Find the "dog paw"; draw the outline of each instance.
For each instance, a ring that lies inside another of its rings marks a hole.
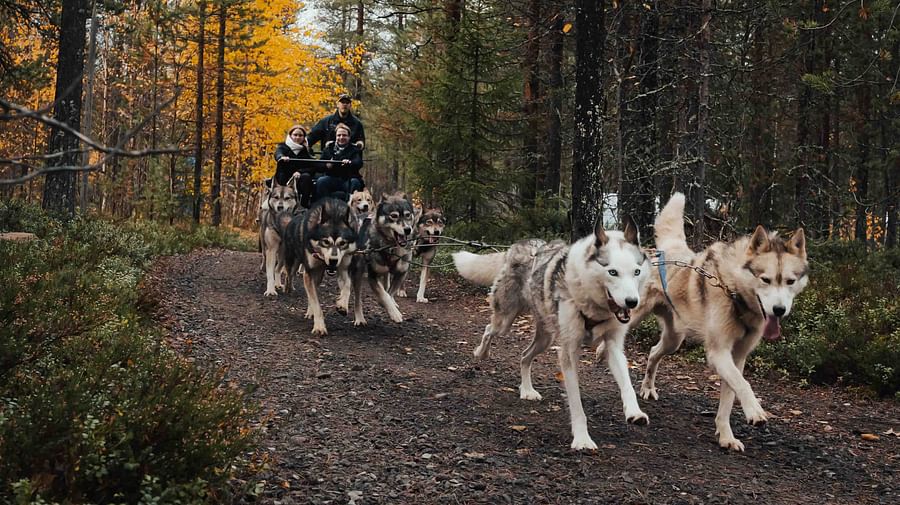
[[[583,437],[575,437],[570,447],[575,450],[597,450],[597,446],[592,439],[588,435]]]
[[[337,312],[343,316],[346,316],[349,312],[349,307],[346,305],[337,304],[336,308]]]
[[[525,389],[519,386],[519,398],[523,400],[539,401],[543,398],[540,393],[539,393],[533,388],[529,389]]]
[[[645,426],[649,424],[649,417],[643,411],[639,411],[636,413],[630,414],[626,414],[626,419],[627,423],[640,426]]]
[[[657,400],[659,399],[658,394],[656,388],[647,388],[642,385],[640,392],[640,395],[642,399],[646,400],[650,399]]]
[[[266,290],[264,294],[265,297],[277,297],[277,291],[274,289],[270,289],[272,290]]]
[[[400,289],[396,292],[395,297],[402,298],[406,298],[407,296],[405,289]]]
[[[365,326],[368,324],[367,323],[366,319],[362,318],[354,320],[354,326]]]
[[[489,347],[479,345],[473,352],[473,354],[476,360],[483,360],[489,357],[490,353]]]
[[[429,303],[429,300],[423,296],[424,297],[417,297],[417,303]]]
[[[732,436],[733,437],[720,437],[719,442],[721,448],[737,452],[744,452],[744,446],[742,442]]]
[[[327,335],[327,329],[325,325],[323,324],[314,324],[314,326],[312,330],[313,335],[320,335],[322,336]]]
[[[745,409],[745,414],[747,423],[755,427],[760,427],[764,426],[767,422],[767,416],[765,412],[761,407]]]

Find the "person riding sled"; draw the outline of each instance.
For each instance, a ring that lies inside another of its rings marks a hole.
[[[363,125],[357,116],[352,113],[352,100],[349,94],[341,94],[336,105],[336,111],[317,122],[309,133],[308,140],[310,146],[314,146],[317,142],[321,142],[324,147],[328,142],[336,141],[336,129],[338,124],[344,124],[349,130],[349,142],[355,145],[361,150],[365,150],[365,133]]]
[[[300,194],[300,205],[309,208],[314,189],[314,177],[312,173],[306,172],[299,172],[293,169],[287,161],[299,159],[313,159],[309,148],[306,129],[299,125],[295,125],[290,128],[284,142],[278,144],[276,148],[274,158],[278,162],[274,179],[281,185],[286,185],[292,176],[297,179],[297,189]]]
[[[360,172],[363,165],[362,152],[358,146],[350,142],[350,128],[342,123],[335,127],[335,141],[327,143],[321,155],[321,160],[333,160],[334,162],[326,165],[326,173],[316,181],[316,199],[330,196],[336,198],[347,200],[352,193],[363,189],[365,184]]]

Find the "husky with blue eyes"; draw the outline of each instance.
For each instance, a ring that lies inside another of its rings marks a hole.
[[[639,407],[634,388],[630,380],[624,349],[624,340],[633,311],[641,304],[645,284],[651,276],[649,259],[639,246],[638,230],[633,220],[625,217],[621,231],[606,231],[599,222],[592,234],[570,245],[560,241],[525,240],[516,243],[507,252],[481,255],[464,252],[454,254],[454,263],[461,276],[473,283],[492,286],[491,297],[492,317],[474,354],[477,359],[487,359],[493,337],[507,335],[516,317],[527,310],[533,314],[534,336],[521,359],[520,399],[541,400],[541,395],[532,386],[531,369],[533,360],[556,340],[570,414],[573,439],[570,447],[577,450],[598,448],[588,433],[587,423],[581,400],[577,370],[582,346],[604,346],[609,369],[619,387],[627,423],[645,425],[650,419]]]

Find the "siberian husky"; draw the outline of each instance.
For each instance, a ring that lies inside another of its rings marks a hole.
[[[438,246],[445,227],[445,221],[441,208],[434,208],[421,211],[416,223],[416,246],[413,255],[421,260],[421,269],[419,285],[416,299],[417,303],[426,303],[430,301],[424,296],[431,263],[436,255]],[[405,289],[401,287],[397,292],[397,296],[403,298],[407,296]]]
[[[652,311],[661,325],[661,340],[652,348],[640,392],[644,399],[658,399],[655,378],[661,359],[677,350],[687,335],[703,342],[708,362],[721,378],[721,394],[715,422],[719,446],[741,452],[745,447],[732,433],[730,417],[735,395],[740,402],[747,421],[754,426],[766,423],[766,414],[743,375],[746,358],[762,340],[780,339],[780,321],[790,313],[794,299],[808,283],[808,265],[804,231],[800,227],[786,240],[758,225],[753,234],[729,243],[717,242],[698,254],[687,246],[684,231],[684,195],[676,192],[655,220],[656,247],[663,251],[665,261],[678,260],[691,264],[694,268],[670,266],[666,269],[667,288],[665,293],[655,268],[646,301],[635,314],[632,325],[638,324],[643,317]],[[714,276],[722,290],[697,272],[697,267]]]
[[[279,253],[283,232],[287,223],[292,219],[294,211],[298,208],[297,203],[297,190],[294,177],[290,179],[286,185],[282,186],[273,178],[271,187],[266,188],[265,204],[260,208],[258,217],[259,227],[259,242],[260,250],[263,256],[263,264],[266,274],[266,288],[264,295],[268,297],[277,295],[276,288],[283,287],[281,279],[281,263],[279,259]]]
[[[639,245],[638,230],[631,218],[625,218],[623,231],[605,231],[599,221],[592,234],[570,245],[558,241],[547,243],[540,240],[527,240],[516,243],[507,252],[482,255],[460,252],[453,255],[456,268],[463,277],[475,283],[493,286],[491,296],[492,317],[474,354],[477,359],[487,358],[492,339],[498,335],[507,335],[516,316],[529,309],[533,314],[534,337],[521,358],[520,399],[540,400],[541,396],[533,387],[531,379],[531,362],[556,339],[559,346],[559,357],[570,412],[573,440],[570,447],[577,450],[598,448],[588,433],[586,418],[582,405],[577,370],[581,346],[606,344],[608,366],[620,390],[626,422],[646,425],[650,418],[640,409],[629,375],[624,349],[624,341],[632,310],[639,306],[645,281],[650,278],[650,261]]]
[[[338,310],[347,314],[350,294],[350,281],[349,268],[353,255],[357,248],[357,232],[353,222],[354,216],[346,201],[330,198],[324,198],[315,203],[303,216],[296,216],[288,225],[285,231],[282,251],[287,275],[284,291],[291,292],[293,274],[301,264],[303,268],[303,279],[308,302],[306,318],[314,320],[312,334],[328,334],[317,290],[325,274],[337,275],[340,292],[337,304]]]

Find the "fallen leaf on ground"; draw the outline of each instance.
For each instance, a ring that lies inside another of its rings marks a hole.
[[[562,382],[564,382],[564,374],[560,371],[559,371],[555,373],[555,377],[557,381]]]
[[[877,435],[869,433],[864,433],[860,435],[863,440],[871,441],[875,441],[880,440],[880,437]]]
[[[799,410],[789,410],[789,413],[795,416],[798,416],[803,414],[803,412]]]
[[[509,427],[517,432],[521,432],[526,430],[527,428],[527,426],[521,425],[513,425]]]
[[[519,455],[527,455],[531,453],[531,449],[529,448],[520,448],[516,450],[516,453]]]
[[[892,428],[882,433],[885,435],[893,435],[899,437],[900,437],[900,432],[896,431]]]

